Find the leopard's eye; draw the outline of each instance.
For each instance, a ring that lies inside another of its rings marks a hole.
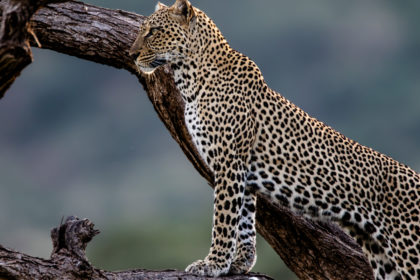
[[[155,34],[158,31],[162,29],[162,27],[154,27],[150,28],[148,32],[145,36],[144,38],[148,38]]]

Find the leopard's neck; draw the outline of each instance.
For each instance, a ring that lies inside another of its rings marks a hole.
[[[187,47],[187,54],[171,64],[174,75],[175,83],[183,98],[186,103],[195,102],[200,95],[207,91],[212,90],[217,86],[218,80],[223,78],[225,67],[234,56],[235,51],[231,48],[226,40],[218,29],[210,19],[199,14],[195,26],[190,32],[190,43]]]
[[[174,73],[174,77],[175,83],[183,98],[186,103],[195,102],[206,90],[208,91],[217,92],[216,88],[218,83],[220,83],[226,71],[226,67],[234,51],[226,42],[222,42],[219,44],[206,45],[201,47],[201,51],[188,57],[180,59],[176,62],[171,64],[171,67]]]

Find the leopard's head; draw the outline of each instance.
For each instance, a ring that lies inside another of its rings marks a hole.
[[[157,4],[155,12],[148,17],[143,23],[140,28],[138,36],[130,50],[130,55],[135,59],[135,63],[139,70],[147,74],[151,74],[158,66],[169,63],[173,63],[180,59],[184,58],[189,55],[191,47],[191,34],[194,28],[197,10],[190,4],[188,0],[176,0],[175,4],[170,7],[164,5],[160,3]]]

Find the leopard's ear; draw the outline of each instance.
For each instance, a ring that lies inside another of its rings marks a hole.
[[[160,2],[158,2],[155,7],[155,12],[164,8],[166,8],[168,7],[164,4]]]
[[[189,26],[190,22],[194,19],[196,15],[193,7],[188,0],[176,0],[176,1],[173,6],[170,7],[170,15],[174,18],[178,20],[182,25]]]

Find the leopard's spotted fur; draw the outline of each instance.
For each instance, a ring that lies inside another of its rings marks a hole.
[[[228,273],[244,273],[252,268],[256,260],[255,241],[255,193],[259,192],[270,198],[273,203],[284,205],[309,216],[335,221],[350,233],[362,247],[372,266],[376,279],[420,279],[420,226],[419,217],[420,195],[420,176],[410,168],[390,158],[347,138],[333,129],[313,118],[267,86],[257,65],[247,57],[231,48],[219,30],[207,15],[193,6],[186,0],[178,0],[170,8],[159,3],[156,11],[142,24],[138,37],[131,50],[140,71],[150,74],[160,65],[169,63],[173,70],[176,84],[185,102],[185,122],[201,156],[215,174],[213,234],[211,248],[207,257],[190,265],[187,270],[201,275],[216,276]]]

